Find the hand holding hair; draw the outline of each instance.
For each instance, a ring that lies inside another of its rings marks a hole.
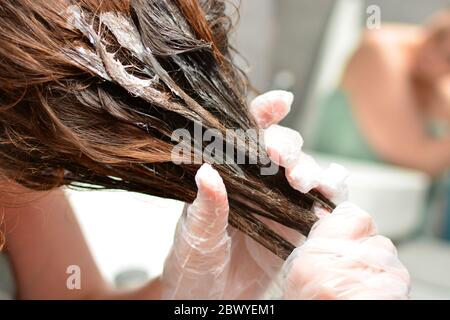
[[[204,164],[197,173],[196,180],[198,188],[197,198],[185,211],[178,224],[174,244],[166,261],[162,278],[163,288],[163,298],[176,299],[248,299],[261,298],[268,286],[274,281],[284,262],[260,246],[252,239],[228,226],[228,216],[229,210],[226,189],[218,173],[210,165]],[[287,171],[300,172],[290,178],[294,187],[306,193],[313,188],[323,190],[329,196],[337,199],[345,197],[347,192],[344,169],[336,165],[324,171],[308,156],[301,151],[301,136],[293,130],[276,125],[289,111],[293,98],[292,93],[281,91],[271,91],[255,99],[250,106],[251,111],[261,128],[267,128],[265,134],[265,145],[273,159],[286,166]],[[267,224],[280,235],[298,246],[304,238],[296,232],[275,222],[264,219]],[[317,214],[322,214],[322,210],[317,208]],[[303,172],[312,172],[307,175],[302,175]]]
[[[80,188],[126,190],[193,203],[179,224],[178,233],[163,276],[166,297],[241,298],[259,297],[295,247],[321,216],[336,206],[330,200],[341,201],[346,197],[345,170],[336,164],[323,172],[309,156],[301,152],[302,138],[295,131],[276,125],[289,111],[292,95],[278,91],[261,96],[252,103],[250,111],[246,108],[247,80],[235,64],[228,40],[231,23],[223,0],[166,0],[156,1],[134,0],[49,0],[45,1],[3,0],[0,4],[0,163],[2,176],[33,190],[48,190],[67,185]],[[176,143],[173,139],[173,132],[183,127],[191,134],[197,125],[203,131],[214,130],[223,135],[234,131],[232,150],[245,156],[245,164],[223,161],[214,164],[214,169],[205,164],[196,175],[202,163],[212,163],[210,154],[198,159],[207,147],[205,141],[190,139],[185,143],[194,147],[179,159],[189,161],[180,163],[171,155]],[[265,130],[265,148],[255,139],[238,137],[237,130],[254,130],[258,125]],[[270,177],[260,172],[268,165],[259,159],[267,157],[285,168]],[[297,263],[297,259],[287,278],[293,284],[286,291],[288,297],[296,297],[296,282],[303,274],[295,272]],[[317,268],[324,274],[330,270]],[[227,221],[236,229],[227,228]],[[268,221],[269,229],[261,221]]]
[[[349,201],[341,204],[330,214],[322,218],[313,227],[305,243],[294,251],[288,259],[284,267],[284,298],[289,299],[382,299],[386,300],[399,299],[409,299],[410,277],[408,272],[398,258],[396,249],[392,242],[387,238],[377,234],[373,219],[365,212]]]
[[[173,199],[189,203],[193,202],[197,192],[195,175],[202,163],[211,163],[220,174],[228,192],[229,224],[251,237],[280,258],[285,260],[295,247],[258,220],[262,217],[276,221],[306,236],[317,219],[312,206],[319,204],[331,211],[335,205],[315,189],[305,194],[292,190],[284,176],[284,172],[271,162],[259,140],[253,136],[242,137],[238,132],[254,131],[258,125],[246,106],[248,81],[236,64],[227,38],[232,26],[224,0],[167,0],[155,1],[133,0],[51,0],[45,1],[1,0],[0,41],[0,170],[5,178],[34,190],[48,190],[62,186],[90,189],[119,189]],[[263,96],[252,106],[261,127],[267,127],[281,119],[288,110],[279,110],[276,104],[269,110],[258,111],[258,103],[268,98]],[[210,143],[195,135],[196,129],[206,133],[213,131],[226,138],[221,144],[222,152],[206,152]],[[172,153],[180,143],[173,135],[178,130],[185,130],[189,136],[182,144],[191,147],[181,154]],[[297,156],[287,155],[289,161]],[[239,161],[237,155],[242,155],[243,161]],[[310,180],[311,186],[318,183]]]

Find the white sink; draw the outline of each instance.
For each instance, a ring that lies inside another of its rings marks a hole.
[[[101,271],[109,281],[113,282],[116,276],[123,271],[134,270],[144,271],[150,277],[156,276],[161,273],[165,258],[172,244],[175,228],[183,207],[183,203],[171,200],[119,191],[79,191],[67,190],[67,195],[78,218],[88,243]]]

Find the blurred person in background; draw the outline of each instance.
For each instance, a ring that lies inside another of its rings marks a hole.
[[[360,44],[351,57],[344,71],[339,88],[324,97],[321,101],[319,121],[315,135],[313,148],[317,151],[368,161],[386,162],[424,172],[435,178],[440,177],[450,192],[448,173],[450,165],[450,11],[448,7],[434,15],[427,24],[420,26],[396,24],[382,24],[380,29],[364,31]],[[447,217],[447,221],[450,216],[449,207]]]

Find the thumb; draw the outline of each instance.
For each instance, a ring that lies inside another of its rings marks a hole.
[[[212,168],[209,164],[204,164],[198,171],[195,178],[198,189],[197,197],[192,204],[188,206],[185,224],[187,230],[193,241],[195,237],[201,242],[209,242],[219,237],[223,237],[228,223],[228,214],[229,210],[227,194],[225,186],[218,172]]]
[[[187,208],[185,216],[183,215],[178,225],[174,244],[166,260],[162,277],[163,289],[163,298],[170,299],[219,299],[223,297],[228,275],[228,270],[231,248],[231,238],[227,235],[228,215],[229,208],[226,190],[220,175],[210,165],[204,164],[197,173],[196,180],[198,190],[197,199]]]

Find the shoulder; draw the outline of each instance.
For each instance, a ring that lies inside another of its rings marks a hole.
[[[385,26],[378,30],[365,30],[362,35],[360,43],[350,63],[358,65],[365,64],[377,69],[389,61],[389,56],[396,55],[399,48],[398,31],[397,29],[389,26]]]
[[[361,40],[361,47],[366,48],[375,49],[380,49],[386,46],[396,45],[397,46],[416,41],[417,36],[421,31],[420,27],[414,25],[398,24],[384,24],[378,29],[371,30],[369,29],[365,29],[362,35]]]
[[[5,194],[24,193],[25,191],[30,192],[30,190],[11,180],[4,177],[0,177],[0,194],[4,196]]]
[[[360,44],[350,59],[346,69],[343,81],[344,86],[353,83],[361,83],[362,78],[366,82],[370,82],[375,83],[384,82],[389,79],[398,81],[407,67],[407,50],[405,49],[409,40],[409,34],[412,34],[410,27],[394,25],[383,25],[383,27],[377,30],[365,30],[361,38]]]
[[[50,191],[38,191],[29,189],[11,180],[2,177],[0,180],[0,209],[3,209],[3,213],[4,212],[12,211],[5,209],[16,207],[24,207],[31,206],[43,199],[48,197],[53,196],[58,189]]]

